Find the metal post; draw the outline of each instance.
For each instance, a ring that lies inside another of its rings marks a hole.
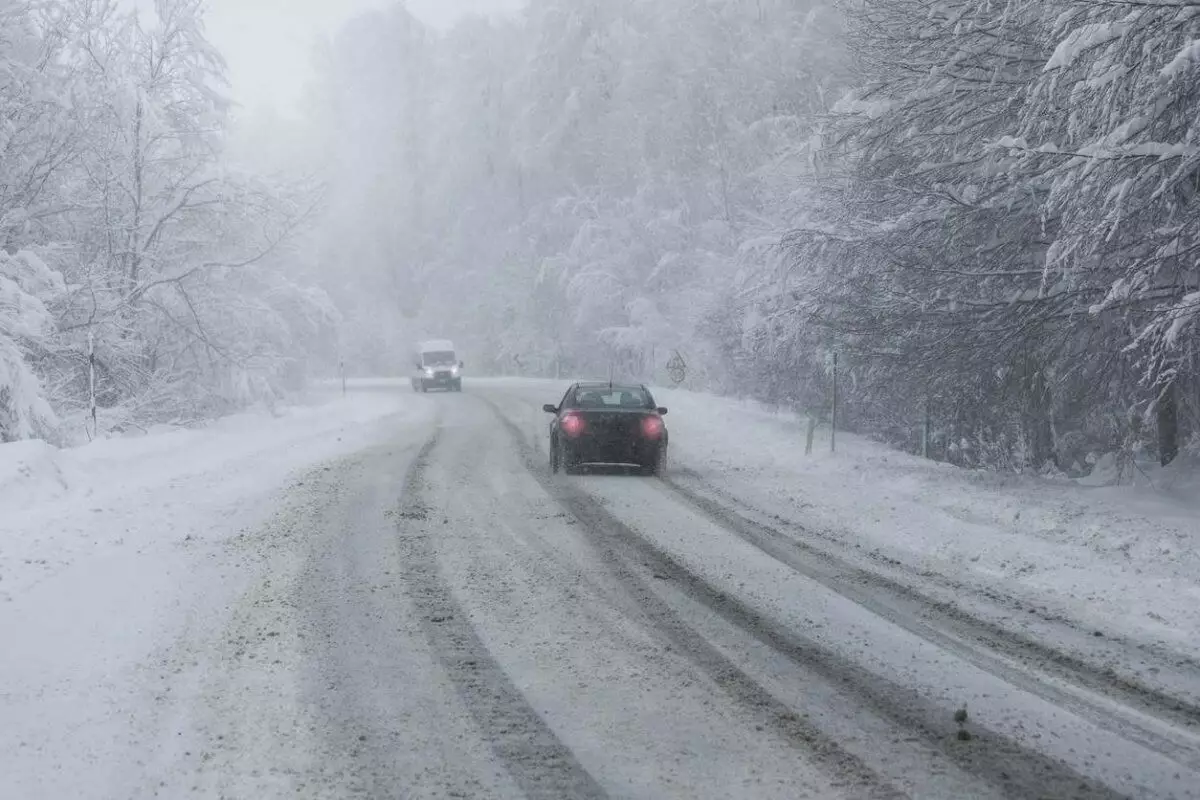
[[[838,355],[835,351],[833,355],[833,394],[831,428],[831,453],[836,452],[836,433],[838,421]]]
[[[924,418],[922,433],[922,457],[928,459],[929,455],[931,424],[931,419],[930,400],[928,394],[925,399]]]
[[[344,361],[339,361],[339,370],[341,377],[342,387],[342,391],[344,397],[347,392],[347,387],[346,374],[345,370]]]

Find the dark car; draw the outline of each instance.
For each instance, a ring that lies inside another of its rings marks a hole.
[[[545,405],[544,410],[555,415],[550,427],[550,467],[555,473],[561,469],[575,475],[583,466],[635,466],[645,475],[656,475],[664,465],[668,444],[668,434],[663,419],[668,409],[657,406],[649,390],[643,385],[626,385],[606,383],[576,383],[569,388],[559,405]]]

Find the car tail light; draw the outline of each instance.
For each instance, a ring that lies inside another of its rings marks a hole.
[[[563,431],[569,436],[574,437],[580,435],[583,431],[585,426],[582,417],[572,414],[568,414],[563,417],[560,424]]]
[[[642,419],[641,426],[642,433],[646,438],[655,439],[660,438],[665,428],[662,419],[658,416],[647,416]]]

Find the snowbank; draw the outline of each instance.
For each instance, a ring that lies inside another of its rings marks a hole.
[[[21,509],[55,501],[64,496],[71,482],[64,472],[64,465],[60,463],[60,450],[40,440],[27,440],[0,445],[0,507],[6,515]]]
[[[106,438],[79,447],[59,449],[37,440],[0,445],[0,507],[8,513],[44,506],[47,502],[123,489],[148,483],[167,482],[209,471],[223,463],[272,448],[310,439],[397,412],[395,403],[376,396],[357,396],[314,405],[289,407],[273,414],[264,408],[233,415],[196,428],[159,426],[147,432]]]
[[[432,412],[428,404],[414,404],[401,393],[355,393],[311,405],[290,407],[275,413],[263,409],[227,417],[199,429],[166,428],[147,434],[103,439],[77,448],[59,449],[38,440],[0,444],[0,598],[20,589],[19,564],[49,552],[57,557],[80,546],[81,537],[96,545],[126,537],[128,521],[154,520],[159,526],[147,535],[172,539],[207,535],[200,511],[271,491],[299,468],[370,444],[374,423],[410,418],[416,423]]]

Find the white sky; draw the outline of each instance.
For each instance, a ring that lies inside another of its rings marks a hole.
[[[397,0],[208,0],[207,28],[210,39],[222,52],[228,63],[234,99],[243,104],[248,111],[269,106],[285,112],[293,109],[311,72],[311,55],[314,43],[319,36],[336,31],[344,22],[364,11],[389,5]],[[516,10],[524,0],[408,0],[408,6],[415,15],[433,25],[445,27],[466,13],[492,13]]]

